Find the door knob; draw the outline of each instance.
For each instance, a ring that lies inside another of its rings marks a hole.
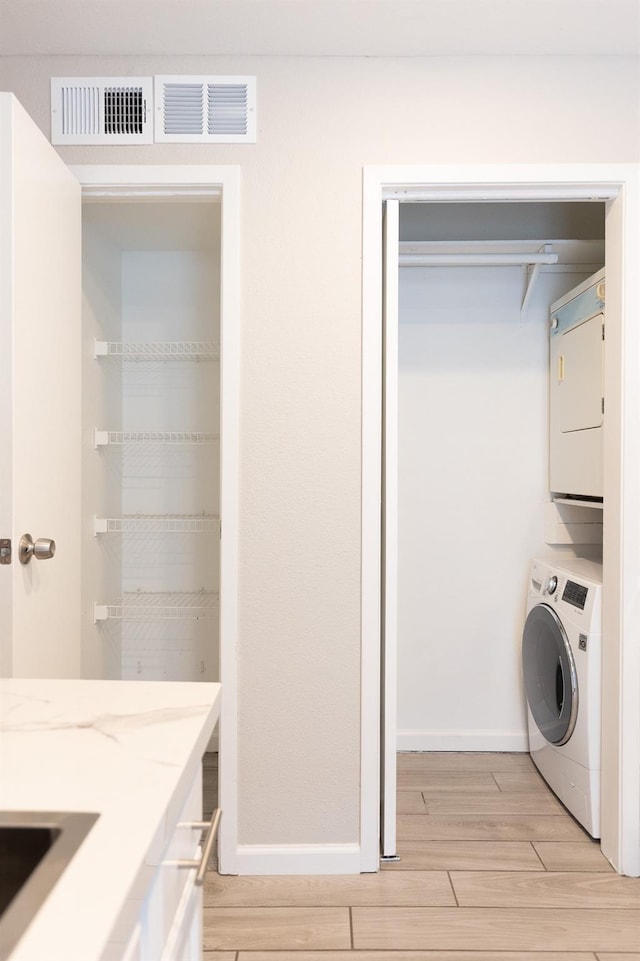
[[[56,546],[54,540],[47,538],[39,538],[34,542],[30,534],[26,534],[21,537],[19,544],[19,559],[21,564],[28,564],[32,557],[41,560],[52,558],[55,554]]]

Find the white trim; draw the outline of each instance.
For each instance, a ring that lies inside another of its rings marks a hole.
[[[361,601],[361,771],[360,824],[361,872],[377,871],[379,866],[380,812],[380,640],[381,622],[380,599],[381,539],[381,443],[382,375],[381,362],[382,340],[382,238],[380,214],[381,186],[370,168],[365,167],[363,182],[363,275],[362,384]]]
[[[381,855],[387,858],[396,856],[397,788],[397,748],[396,739],[397,717],[398,609],[398,394],[399,276],[399,201],[391,199],[384,203],[383,278],[383,406],[383,482],[382,579],[384,586],[382,594],[382,670],[383,702],[381,706]]]
[[[330,844],[304,845],[293,844],[289,845],[239,845],[238,850],[238,875],[327,875],[356,874],[360,872],[361,859],[359,846],[355,844]]]
[[[240,333],[240,168],[233,168],[233,174],[223,181],[221,254],[221,431],[220,450],[221,463],[220,514],[222,521],[220,556],[220,664],[222,687],[222,707],[220,725],[220,746],[219,803],[225,815],[221,822],[218,846],[220,869],[227,873],[236,873],[238,838],[238,670],[237,666],[239,539]]]
[[[640,439],[637,420],[640,349],[637,317],[640,312],[639,280],[634,266],[640,255],[638,231],[638,166],[634,164],[569,164],[561,165],[456,165],[365,167],[363,177],[362,566],[362,749],[361,846],[368,859],[378,841],[372,827],[380,803],[375,783],[379,761],[379,735],[374,714],[379,711],[380,595],[380,554],[375,542],[380,539],[381,299],[381,255],[380,204],[387,197],[416,201],[525,200],[607,200],[618,210],[617,249],[611,236],[607,241],[609,329],[620,328],[608,342],[606,373],[608,448],[620,451],[620,459],[605,458],[605,577],[603,634],[608,645],[603,682],[607,693],[603,714],[603,748],[611,755],[603,760],[603,773],[609,768],[610,793],[603,796],[603,850],[620,873],[640,875],[640,649],[636,643],[640,632],[640,506],[636,497],[640,475]],[[612,279],[619,293],[611,299]]]
[[[640,510],[637,493],[640,480],[640,444],[638,419],[640,352],[640,295],[637,265],[640,255],[640,231],[638,220],[640,201],[638,166],[634,166],[635,175],[627,177],[617,197],[608,204],[607,221],[612,223],[615,234],[606,238],[605,258],[607,283],[605,373],[606,417],[604,469],[604,533],[603,642],[605,646],[602,676],[603,705],[601,827],[603,852],[621,874],[640,875],[640,701],[638,686],[640,675],[640,597]],[[611,316],[623,318],[620,324],[611,325]],[[613,582],[615,589],[606,589]]]
[[[397,731],[397,751],[476,752],[529,752],[528,732],[502,732],[478,730],[435,731],[406,729]]]
[[[132,188],[136,194],[153,196],[157,187],[160,194],[171,192],[174,187],[180,193],[183,187],[199,187],[204,196],[212,195],[212,188],[221,187],[224,194],[225,186],[233,187],[234,180],[239,181],[239,167],[230,165],[168,165],[136,164],[122,165],[92,164],[90,165],[70,165],[70,169],[84,187],[89,188],[88,195],[94,197],[97,193],[94,188],[98,186],[104,187],[106,192],[110,192],[109,188],[115,187]],[[194,191],[185,191],[189,195],[194,196]],[[145,171],[149,171],[149,177],[145,176]],[[214,189],[215,195],[220,192]]]
[[[207,202],[222,192],[221,231],[221,296],[220,300],[221,350],[221,414],[220,437],[221,471],[221,516],[223,524],[220,553],[220,664],[222,687],[222,702],[219,732],[220,754],[220,805],[224,811],[218,843],[221,869],[230,874],[236,873],[238,824],[237,809],[237,690],[239,430],[240,306],[239,266],[240,254],[240,168],[236,166],[190,165],[83,165],[70,168],[90,197],[95,198],[101,187],[103,196],[110,197],[119,191],[129,197],[184,195]]]

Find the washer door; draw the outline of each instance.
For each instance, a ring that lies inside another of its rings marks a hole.
[[[525,622],[522,645],[523,671],[526,695],[533,718],[543,736],[552,744],[561,745],[567,742],[572,734],[576,723],[578,703],[577,677],[574,659],[564,627],[555,612],[548,605],[540,604],[532,608]]]

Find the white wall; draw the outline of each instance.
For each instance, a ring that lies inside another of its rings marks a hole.
[[[398,747],[409,750],[527,750],[526,715],[521,679],[520,645],[530,559],[551,553],[543,538],[543,507],[548,498],[548,305],[585,278],[585,274],[541,274],[525,316],[519,316],[523,289],[521,268],[410,268],[400,270],[399,379],[399,508]]]
[[[0,87],[14,91],[44,131],[49,131],[49,76],[216,72],[257,74],[259,104],[258,139],[256,146],[151,146],[144,148],[66,148],[60,152],[71,163],[228,163],[242,166],[242,323],[239,688],[239,834],[242,844],[357,842],[359,833],[360,719],[360,475],[361,199],[362,166],[372,163],[630,161],[640,160],[637,61],[613,58],[482,58],[386,59],[364,58],[176,58],[7,58],[0,63]]]

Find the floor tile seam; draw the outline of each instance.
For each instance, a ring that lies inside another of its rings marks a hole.
[[[498,873],[503,874],[508,874],[516,872],[527,873],[538,875],[545,873],[546,869],[536,866],[535,867],[505,868],[496,867],[480,868],[460,868],[456,867],[442,868],[435,869],[436,871],[453,872]],[[383,873],[418,873],[429,869],[408,867],[404,868],[397,867],[395,868],[385,868]],[[575,872],[565,872],[569,874]]]
[[[444,796],[457,797],[466,795],[484,797],[495,797],[502,794],[520,796],[520,797],[533,792],[519,791],[503,791],[497,786],[493,788],[475,786],[472,788],[461,789],[459,785],[455,788],[450,787],[437,789],[437,785],[431,785],[423,782],[422,784],[404,785],[398,783],[397,790],[398,794],[413,792],[423,792],[432,796]],[[536,791],[534,793],[546,796],[544,791]]]
[[[457,907],[460,907],[460,904],[457,893],[454,886],[450,871],[448,871],[447,876],[451,891],[455,901]]]
[[[529,843],[533,851],[535,856],[540,862],[545,872],[549,870],[548,869],[536,847],[534,841],[530,841]]]
[[[417,903],[395,902],[391,900],[386,900],[382,903],[373,901],[369,902],[365,901],[356,903],[324,904],[302,904],[298,903],[286,905],[273,905],[269,904],[251,905],[209,905],[202,908],[207,911],[218,910],[223,911],[227,910],[240,911],[263,910],[276,910],[281,909],[289,911],[301,911],[321,909],[332,910],[340,910],[344,909],[350,911],[355,908],[369,908],[373,909],[388,908],[416,908],[420,909],[437,908],[455,908],[460,907],[454,892],[450,891],[455,903],[443,903],[431,902]]]
[[[543,800],[552,801],[561,807],[565,814],[568,813],[559,800],[551,795],[541,792],[535,792],[531,793],[510,791],[500,791],[448,792],[432,791],[422,788],[417,788],[398,791],[399,798],[412,793],[421,793],[426,800],[435,799],[448,802],[479,801],[485,802],[490,800],[507,799],[521,801],[533,801],[537,803]]]
[[[491,772],[491,777],[493,778],[495,785],[496,783],[497,788],[500,793],[504,793],[502,788],[501,787],[496,775],[496,772]]]
[[[617,882],[621,884],[625,884],[629,887],[640,879],[627,877],[605,870],[586,870],[578,868],[573,870],[562,869],[558,870],[530,871],[519,868],[510,868],[505,870],[489,868],[448,868],[447,871],[454,874],[472,875],[477,874],[485,875],[491,873],[499,874],[524,875],[534,874],[539,878],[542,872],[550,879],[561,881],[565,879],[575,881],[575,875],[583,875],[586,884],[594,877],[601,876],[610,884]]]
[[[557,907],[549,905],[515,905],[499,906],[494,904],[490,905],[427,905],[423,906],[386,904],[382,905],[353,905],[353,910],[364,909],[369,910],[381,908],[383,910],[387,908],[415,911],[470,912],[490,911],[497,913],[517,913],[522,912],[534,914],[541,912],[551,912],[560,916],[569,911],[586,917],[595,915],[606,917],[610,915],[612,911],[629,916],[640,915],[640,909],[636,907],[632,908],[627,908],[564,906]]]
[[[542,902],[538,904],[525,903],[517,904],[500,904],[495,901],[488,902],[476,901],[469,903],[464,900],[458,903],[459,909],[502,910],[523,910],[542,911],[551,910],[566,911],[571,910],[581,911],[586,915],[591,915],[597,911],[605,915],[611,911],[622,912],[627,912],[631,914],[637,914],[640,920],[639,908],[614,905],[601,908],[594,905],[582,905],[575,903],[563,903],[559,905],[558,901],[553,902]],[[427,905],[424,907],[438,907],[438,905]]]

